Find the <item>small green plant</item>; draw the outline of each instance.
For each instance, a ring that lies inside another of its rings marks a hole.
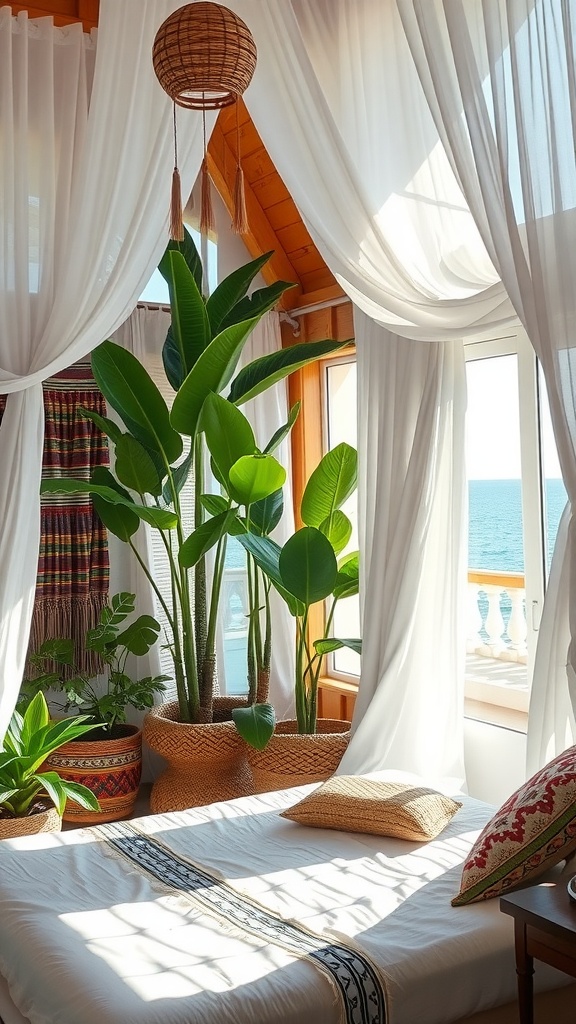
[[[54,670],[43,672],[34,679],[24,681],[21,688],[21,698],[24,704],[37,693],[50,689],[62,693],[65,699],[62,703],[53,702],[56,709],[68,712],[72,710],[80,711],[110,735],[118,725],[126,723],[126,709],[128,705],[142,711],[152,707],[156,693],[164,690],[168,676],[149,676],[133,681],[125,671],[128,655],[144,656],[156,642],[161,628],[156,619],[148,615],[142,615],[121,629],[127,618],[135,611],[135,594],[123,592],[113,596],[101,613],[99,623],[85,634],[85,649],[99,655],[104,665],[107,682],[105,692],[99,693],[95,680],[79,674],[70,679],[64,679],[62,671]],[[69,639],[47,640],[31,659],[34,666],[41,669],[49,662],[54,662],[62,668],[74,665],[73,641]]]
[[[324,456],[308,481],[301,501],[300,518],[305,525],[294,533],[281,549],[269,536],[258,535],[248,519],[246,532],[239,534],[239,539],[264,574],[284,599],[296,620],[295,701],[299,733],[316,732],[318,684],[325,655],[345,646],[361,654],[361,639],[341,639],[330,636],[337,602],[342,598],[357,595],[359,588],[359,556],[357,551],[337,559],[349,542],[353,527],[341,507],[354,491],[357,483],[357,454],[354,448],[342,442]],[[265,747],[274,729],[275,717],[271,705],[264,704],[232,711],[236,727],[245,740],[259,750]],[[329,601],[323,636],[312,641],[309,636],[310,609],[315,603]]]
[[[75,739],[94,728],[94,723],[87,723],[87,716],[81,716],[56,722],[52,721],[44,695],[40,691],[31,701],[23,715],[18,710],[14,712],[0,751],[0,817],[19,817],[31,814],[36,803],[50,799],[61,817],[67,800],[71,800],[90,810],[99,810],[98,800],[85,786],[62,779],[56,771],[39,771],[47,757],[66,743]]]

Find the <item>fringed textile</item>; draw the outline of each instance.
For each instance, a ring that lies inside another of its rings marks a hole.
[[[83,495],[46,494],[41,496],[41,536],[36,591],[29,650],[34,652],[46,639],[71,637],[75,640],[76,669],[93,676],[102,668],[99,660],[93,653],[85,651],[83,642],[86,630],[94,626],[108,598],[109,570],[107,534],[88,497]],[[95,466],[109,466],[107,440],[100,430],[79,412],[80,406],[106,416],[105,401],[93,378],[90,361],[75,364],[44,382],[45,431],[42,479],[64,476],[89,480]],[[0,419],[4,409],[6,396],[0,396]]]

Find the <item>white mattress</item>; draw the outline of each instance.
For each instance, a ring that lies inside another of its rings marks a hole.
[[[99,828],[1,842],[0,846],[0,969],[15,1007],[32,1024],[305,1024],[338,1024],[339,1012],[331,986],[315,967],[258,936],[242,936],[234,926],[222,927],[193,909],[187,897],[167,889],[108,847]],[[142,832],[156,836],[176,854],[204,865],[235,888],[283,918],[297,921],[326,939],[345,936],[368,954],[385,980],[389,1024],[441,1024],[515,999],[516,987],[512,920],[499,912],[498,900],[454,909],[449,900],[457,890],[463,859],[492,809],[469,798],[442,835],[429,844],[419,845],[380,837],[307,828],[278,817],[277,811],[297,801],[311,786],[175,813],[151,816],[134,823]],[[564,985],[566,977],[539,964],[536,979],[540,988]]]

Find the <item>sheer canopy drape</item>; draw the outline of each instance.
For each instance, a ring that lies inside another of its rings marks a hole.
[[[156,27],[179,4],[165,0],[101,0],[97,56],[79,24],[55,30],[50,19],[28,20],[24,13],[13,19],[10,7],[0,9],[0,205],[3,237],[0,261],[0,393],[10,393],[0,432],[0,738],[4,731],[15,702],[25,658],[34,594],[39,535],[39,488],[43,430],[41,381],[83,356],[124,320],[161,255],[167,236],[169,193],[172,164],[171,108],[151,69],[150,52]],[[181,132],[180,163],[185,188],[190,188],[200,163],[202,150],[200,117],[189,111],[185,131]]]
[[[363,669],[352,741],[345,761],[348,771],[363,770],[367,764],[362,736],[369,729],[374,746],[371,767],[386,766],[401,748],[405,767],[417,771],[423,766],[413,738],[425,727],[421,712],[435,693],[437,705],[448,709],[449,721],[460,715],[464,661],[462,641],[452,616],[461,584],[459,564],[463,504],[452,495],[462,491],[463,455],[446,424],[463,431],[463,375],[454,371],[454,353],[437,353],[434,362],[435,398],[424,403],[419,435],[437,444],[407,460],[414,438],[414,425],[397,406],[391,415],[385,375],[393,371],[407,382],[406,395],[416,396],[410,389],[411,372],[422,381],[412,347],[401,344],[404,337],[442,346],[479,331],[518,321],[464,199],[443,148],[410,55],[394,0],[234,0],[234,7],[252,27],[259,50],[259,64],[245,99],[261,136],[330,269],[357,306],[385,330],[359,330],[358,357],[374,370],[369,403],[359,384],[359,438],[370,437],[374,443],[369,455],[360,442],[361,493],[374,492],[361,510],[365,583],[364,608],[374,610],[363,622]],[[407,678],[411,650],[431,652],[429,624],[425,615],[399,614],[381,622],[375,611],[383,600],[390,609],[394,593],[427,595],[422,608],[431,606],[438,591],[437,562],[422,555],[427,541],[434,545],[433,508],[443,504],[455,514],[444,570],[446,589],[434,612],[440,635],[446,638],[446,674],[430,675],[422,659],[413,661],[409,689],[403,694],[401,680]],[[400,510],[390,479],[390,445],[405,452],[394,464],[402,467],[412,493],[426,495],[423,515],[399,522]],[[445,747],[441,731],[426,746],[440,776],[463,776],[461,733]],[[396,684],[403,707],[387,715],[383,703]],[[429,459],[444,460],[449,450],[454,460],[454,477],[433,466]],[[394,672],[399,665],[406,674],[394,682]]]
[[[573,328],[576,322],[576,80],[575,73],[576,9],[567,0],[443,0],[397,0],[413,55],[441,139],[483,238],[541,362],[545,376],[554,431],[562,473],[572,508],[576,499],[576,336]],[[554,571],[546,603],[553,603],[557,615],[545,614],[538,644],[551,655],[537,652],[528,735],[529,770],[533,770],[575,738],[572,729],[576,700],[576,570],[573,559],[576,524],[573,518],[566,524],[568,571]],[[551,648],[554,637],[560,643],[559,621],[567,609],[569,648],[555,655]],[[552,664],[556,670],[554,685],[550,685],[549,672]]]

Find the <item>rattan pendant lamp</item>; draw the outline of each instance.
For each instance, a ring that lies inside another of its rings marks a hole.
[[[162,23],[155,37],[152,54],[154,70],[161,85],[173,101],[174,153],[171,212],[171,237],[179,242],[184,239],[180,179],[177,154],[176,106],[203,111],[204,155],[202,166],[202,205],[199,230],[206,235],[214,226],[206,154],[205,112],[237,103],[252,79],[256,64],[257,54],[254,40],[247,26],[237,15],[221,4],[213,2],[195,2],[179,8]],[[247,230],[242,168],[240,161],[240,142],[237,104],[237,166],[234,195],[233,229],[240,234]]]

